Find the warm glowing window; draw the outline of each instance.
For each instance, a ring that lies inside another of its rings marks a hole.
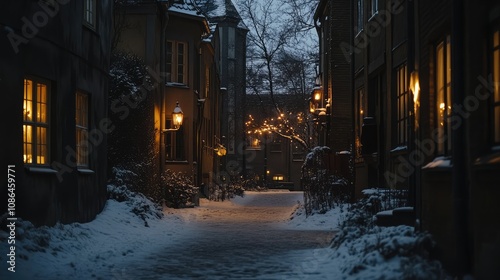
[[[398,146],[407,144],[408,134],[408,126],[409,122],[408,115],[409,89],[407,79],[407,66],[408,65],[404,64],[396,69],[396,105],[397,107],[396,112],[397,114],[396,119],[397,123],[396,128],[397,135],[396,137]]]
[[[356,149],[356,157],[359,158],[362,156],[361,149],[362,145],[361,144],[361,134],[362,130],[363,120],[367,115],[367,100],[366,95],[363,88],[356,90],[356,105],[355,122],[356,120],[355,127],[355,131],[356,137],[355,141]]]
[[[23,159],[25,164],[47,165],[49,162],[49,107],[48,102],[49,96],[49,91],[47,83],[40,82],[34,79],[24,79],[23,121]]]
[[[437,133],[438,141],[437,145],[439,154],[451,154],[451,126],[448,121],[452,111],[451,72],[451,51],[450,36],[447,36],[445,40],[439,42],[436,48],[436,71],[435,75],[436,81],[436,97]]]
[[[95,28],[96,24],[96,0],[84,0],[83,3],[84,7],[83,12],[84,10],[84,23],[88,26],[92,28]]]
[[[180,126],[178,130],[174,131],[167,132],[165,135],[165,143],[166,161],[186,161],[185,152],[184,130],[184,126]],[[173,129],[174,127],[171,119],[166,119],[166,129]]]
[[[176,83],[186,85],[188,84],[187,78],[188,64],[188,51],[187,44],[182,42],[167,41],[166,46],[166,81],[172,83]]]
[[[274,175],[273,177],[273,181],[284,181],[284,176],[282,175]]]
[[[76,133],[76,148],[77,166],[88,166],[88,153],[89,155],[88,146],[88,109],[88,95],[81,92],[76,92],[76,109],[75,113]]]
[[[494,86],[493,107],[493,133],[494,131],[493,139],[495,144],[500,144],[500,31],[498,30],[493,33],[493,59],[492,63],[493,73]]]

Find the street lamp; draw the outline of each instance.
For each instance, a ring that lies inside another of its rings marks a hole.
[[[168,132],[175,131],[179,130],[179,129],[183,122],[183,113],[178,101],[177,100],[176,106],[173,111],[172,114],[172,120],[173,128],[165,129],[163,129],[163,132]]]

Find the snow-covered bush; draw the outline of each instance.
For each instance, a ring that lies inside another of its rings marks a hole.
[[[134,180],[127,183],[127,187],[131,190],[141,192],[158,202],[162,199],[159,171],[159,162],[158,155],[154,148],[155,136],[158,132],[154,126],[154,99],[152,94],[153,82],[143,61],[139,58],[131,54],[119,53],[114,53],[111,58],[110,72],[109,109],[109,117],[114,127],[113,131],[108,136],[108,172],[110,176],[113,167],[120,167],[135,174]]]
[[[304,204],[307,216],[316,213],[324,213],[334,207],[335,203],[343,203],[349,200],[350,197],[349,184],[346,179],[334,174],[332,174],[328,166],[329,155],[331,152],[330,148],[325,146],[321,147],[319,146],[312,149],[312,150],[306,157],[302,169],[302,182],[304,190]]]
[[[227,183],[223,182],[219,183],[215,182],[209,185],[209,193],[208,200],[221,201],[228,200],[237,196],[244,196],[244,192],[245,190],[243,186],[244,181],[240,180],[232,180]]]
[[[373,217],[380,207],[380,196],[371,195],[351,205],[342,222],[340,222],[339,229],[331,243],[333,250],[333,258],[343,259],[342,273],[357,279],[363,279],[363,275],[379,275],[378,269],[383,269],[387,279],[438,279],[443,279],[445,273],[438,261],[432,259],[432,253],[436,244],[429,233],[416,231],[413,227],[403,225],[394,227],[379,227],[374,225]],[[395,272],[394,277],[389,277]]]
[[[175,208],[187,207],[191,203],[193,203],[193,197],[198,193],[198,189],[193,182],[192,178],[186,174],[181,172],[175,172],[169,169],[168,169],[162,177],[164,188],[165,195],[164,196],[167,206]]]
[[[113,183],[108,184],[107,190],[108,194],[108,198],[125,203],[130,206],[131,212],[140,217],[144,222],[146,227],[148,224],[147,219],[158,219],[163,217],[162,208],[158,203],[155,203],[141,193],[131,191],[128,187],[128,183],[133,182],[137,176],[136,174],[128,170],[113,168]]]

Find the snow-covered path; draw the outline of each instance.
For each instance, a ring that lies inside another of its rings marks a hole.
[[[235,198],[229,203],[211,202],[203,200],[200,208],[182,210],[182,216],[186,222],[185,226],[187,230],[193,234],[179,243],[165,247],[159,246],[148,256],[148,261],[126,265],[123,276],[127,275],[131,279],[285,279],[289,279],[298,273],[297,269],[307,261],[306,254],[310,254],[310,250],[326,246],[333,236],[333,231],[304,230],[294,229],[284,226],[283,222],[290,216],[298,201],[302,199],[302,193],[290,193],[286,192],[272,193],[249,193],[243,198]]]

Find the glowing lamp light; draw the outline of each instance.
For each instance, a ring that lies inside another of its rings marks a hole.
[[[322,94],[321,89],[321,87],[314,87],[313,90],[312,95],[314,96],[312,96],[314,101],[320,101],[321,99]]]
[[[177,102],[172,114],[172,119],[173,125],[175,128],[179,128],[182,125],[183,121],[183,114],[182,110],[179,105],[179,102]]]
[[[215,149],[217,155],[221,157],[226,155],[227,153],[227,151],[225,147],[221,145],[222,146],[218,146],[220,147]]]

